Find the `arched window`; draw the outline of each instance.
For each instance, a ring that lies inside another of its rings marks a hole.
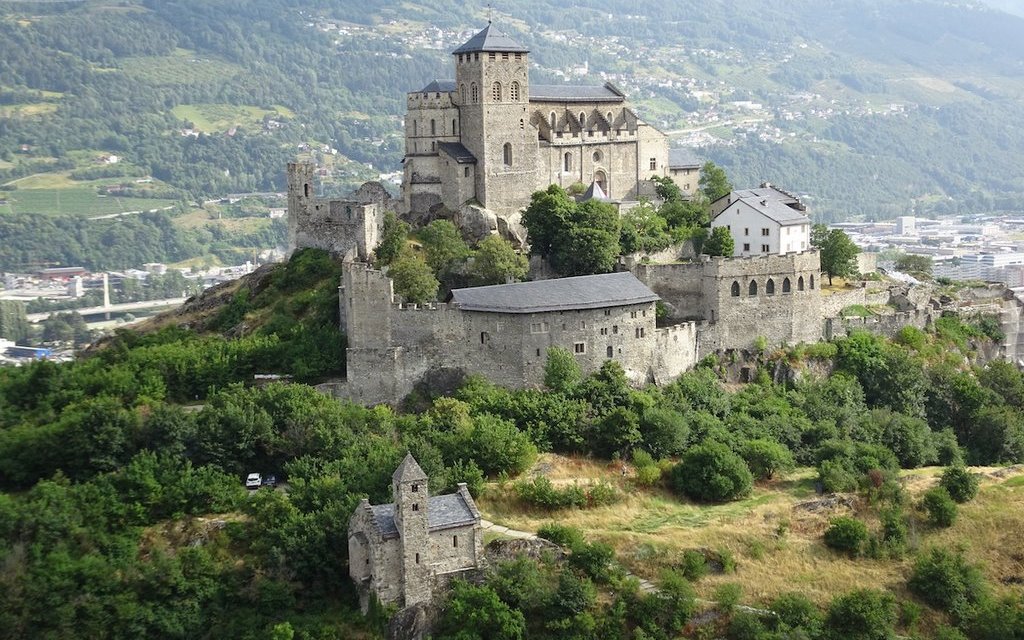
[[[304,197],[309,198],[311,194],[311,190],[310,185],[309,183],[305,183],[304,186]]]
[[[471,83],[470,91],[471,95],[471,103],[476,104],[479,100],[479,90],[476,83]]]
[[[791,293],[791,284],[790,280],[787,276],[783,281],[782,286],[782,293]]]
[[[501,84],[498,82],[494,82],[492,85],[492,100],[495,102],[500,102],[502,98]]]
[[[457,123],[456,119],[452,119],[452,123],[451,132],[452,135],[457,135]]]
[[[594,180],[603,193],[608,194],[607,176],[604,171],[597,171],[594,176]]]
[[[606,114],[606,118],[610,126],[612,124],[613,120],[613,115],[611,111]]]
[[[606,357],[610,359],[613,358],[614,352],[613,353],[613,348],[612,346],[608,346],[606,350]]]
[[[505,143],[503,147],[503,161],[505,166],[511,167],[513,162],[512,161],[512,145],[509,143]]]
[[[464,105],[466,101],[466,87],[464,83],[460,85],[460,100]]]
[[[551,112],[549,117],[550,123],[550,127],[553,131],[556,127],[556,116],[555,112]]]
[[[581,127],[585,128],[586,126],[586,115],[583,111],[579,114],[579,118]]]
[[[798,277],[797,285],[798,291],[804,291],[805,286],[804,284],[804,280],[803,276]]]
[[[518,82],[512,82],[510,86],[510,101],[519,101],[520,97],[520,86]]]
[[[564,155],[564,171],[571,171],[572,167],[572,153],[567,151]]]
[[[430,122],[431,135],[433,136],[436,135],[436,121],[433,119],[431,119]]]
[[[758,286],[756,280],[751,280],[749,285],[748,294],[751,296],[756,296],[758,292]]]
[[[738,281],[734,281],[731,286],[731,295],[734,297],[739,297],[741,292],[740,291],[740,286]]]
[[[765,291],[767,295],[774,295],[775,291],[775,284],[773,279],[769,278],[766,283]]]
[[[813,274],[809,276],[809,289],[813,290],[815,287],[814,277]]]

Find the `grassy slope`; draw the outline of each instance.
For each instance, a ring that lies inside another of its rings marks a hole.
[[[821,539],[830,517],[851,513],[846,507],[814,512],[794,508],[797,504],[815,500],[813,469],[799,470],[782,480],[756,487],[750,498],[721,505],[703,506],[682,500],[661,489],[635,489],[629,480],[620,478],[620,466],[544,454],[536,466],[556,484],[602,479],[617,485],[626,493],[625,501],[606,507],[548,513],[525,509],[511,496],[512,488],[493,485],[478,504],[484,517],[516,529],[531,531],[550,521],[581,528],[590,538],[612,543],[621,562],[640,577],[656,578],[660,568],[679,564],[684,550],[702,548],[730,550],[737,561],[736,573],[703,578],[695,585],[700,596],[711,600],[718,585],[731,582],[742,584],[745,601],[763,603],[786,591],[799,591],[822,605],[838,594],[857,588],[885,588],[909,599],[905,584],[913,559],[850,559],[825,548]],[[959,519],[951,529],[935,531],[916,523],[911,530],[911,545],[915,548],[964,546],[968,559],[981,563],[994,588],[1008,593],[1016,588],[1005,582],[1024,575],[1024,558],[1019,551],[1018,533],[1024,524],[1024,467],[1008,474],[1006,479],[992,477],[993,468],[974,468],[974,472],[985,474],[978,498],[961,507]],[[934,485],[942,469],[933,467],[904,472],[903,483],[912,500]],[[864,504],[854,510],[875,530],[879,526]]]

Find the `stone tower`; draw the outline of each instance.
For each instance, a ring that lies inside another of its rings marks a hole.
[[[392,484],[394,503],[394,522],[399,535],[401,552],[402,584],[404,607],[429,600],[431,596],[431,574],[426,555],[430,545],[428,514],[428,478],[411,454],[407,455],[393,475]]]
[[[289,254],[297,248],[296,239],[300,224],[310,219],[312,213],[311,208],[315,196],[314,191],[314,181],[315,167],[312,163],[298,162],[292,162],[287,164],[288,210]]]
[[[461,143],[476,157],[475,190],[477,198],[483,206],[499,214],[514,214],[521,205],[522,184],[534,185],[536,181],[537,153],[536,132],[530,123],[529,106],[528,50],[489,24],[483,30],[453,52],[456,64],[456,96],[462,126],[460,134]]]

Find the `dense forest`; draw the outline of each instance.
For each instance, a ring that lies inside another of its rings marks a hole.
[[[89,356],[68,364],[41,363],[0,370],[0,582],[0,637],[123,638],[146,637],[329,638],[379,635],[384,612],[359,616],[346,567],[347,518],[361,496],[385,503],[392,471],[408,450],[415,454],[438,492],[466,481],[476,496],[487,495],[530,466],[540,451],[628,461],[636,468],[634,492],[657,491],[696,504],[729,502],[797,466],[815,468],[822,490],[862,496],[864,507],[856,517],[834,519],[823,544],[874,563],[910,555],[906,602],[883,590],[839,592],[830,603],[814,603],[794,592],[765,603],[779,614],[769,619],[737,610],[738,588],[720,590],[718,631],[728,638],[887,638],[910,629],[906,612],[927,610],[937,638],[1015,639],[1024,627],[1024,600],[1004,596],[960,551],[936,546],[932,537],[956,520],[957,501],[969,501],[977,490],[961,466],[1024,462],[1024,375],[1005,362],[973,367],[966,362],[988,338],[988,325],[944,317],[928,332],[906,327],[892,342],[864,332],[823,344],[753,353],[756,381],[729,392],[721,381],[731,362],[707,357],[696,370],[661,388],[633,389],[616,362],[583,376],[570,352],[550,350],[543,388],[512,391],[469,377],[448,397],[418,391],[399,408],[364,408],[331,399],[300,383],[249,387],[254,372],[286,373],[310,382],[343,372],[343,340],[325,348],[337,321],[332,295],[337,268],[323,253],[307,250],[236,289],[226,305],[212,311],[207,328],[237,335],[230,339],[171,326],[146,334],[123,331]],[[699,608],[691,584],[702,579],[703,565],[693,557],[661,573],[659,592],[643,593],[617,562],[612,547],[567,527],[548,526],[540,534],[572,550],[567,561],[500,563],[483,585],[457,585],[442,613],[436,638],[676,638]],[[557,488],[538,479],[513,483],[524,509],[580,510],[622,499],[619,488],[603,486]],[[942,483],[919,504],[909,499],[897,479],[900,470],[937,464],[949,466]],[[274,470],[290,484],[288,493],[264,489],[247,496],[239,480],[253,469]],[[802,376],[768,375],[781,367],[808,371]],[[238,335],[243,319],[265,319]],[[879,518],[884,526],[874,535],[865,524]],[[829,378],[809,373],[826,367]]]

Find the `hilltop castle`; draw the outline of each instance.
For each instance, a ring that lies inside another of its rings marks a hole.
[[[697,186],[697,165],[684,155],[669,154],[667,136],[640,119],[626,101],[624,93],[609,82],[601,86],[534,85],[529,80],[529,50],[489,25],[451,53],[455,60],[455,80],[435,80],[408,95],[405,125],[405,149],[402,200],[405,215],[418,219],[459,212],[469,205],[494,213],[503,231],[517,225],[519,212],[534,192],[555,183],[565,187],[578,183],[591,186],[598,197],[621,201],[654,195],[650,177],[672,175],[686,193]]]

